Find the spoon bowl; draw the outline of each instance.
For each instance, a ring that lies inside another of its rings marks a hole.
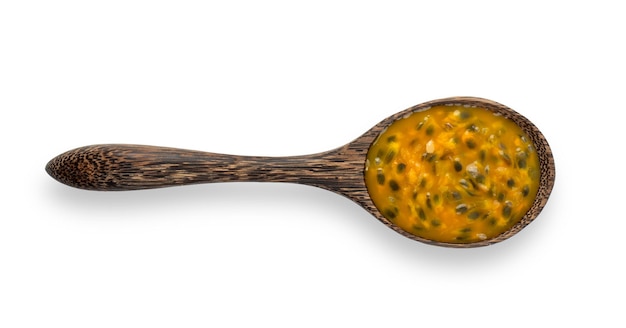
[[[433,245],[461,248],[485,246],[505,240],[517,233],[537,217],[547,202],[555,181],[555,168],[552,153],[546,140],[539,130],[526,118],[508,107],[490,100],[471,97],[455,97],[426,102],[404,110],[385,119],[353,141],[341,147],[317,154],[283,157],[241,156],[153,146],[121,144],[106,144],[86,146],[68,151],[53,158],[46,166],[47,173],[58,181],[70,186],[88,190],[115,191],[147,189],[191,184],[236,181],[273,182],[298,183],[322,188],[345,196],[358,204],[391,229],[408,238]],[[383,132],[396,121],[437,106],[447,106],[480,107],[512,121],[527,135],[537,155],[539,168],[537,193],[529,208],[518,221],[509,228],[496,236],[466,243],[448,242],[421,237],[397,225],[394,220],[379,210],[372,199],[365,180],[366,163],[369,150]]]

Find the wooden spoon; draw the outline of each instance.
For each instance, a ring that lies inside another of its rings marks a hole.
[[[323,188],[342,195],[357,203],[387,226],[406,237],[422,242],[440,246],[464,248],[490,245],[505,240],[518,232],[536,218],[546,204],[555,180],[555,168],[552,153],[546,140],[538,129],[526,118],[504,105],[485,99],[470,97],[455,97],[426,102],[407,109],[385,119],[355,140],[339,148],[316,154],[285,157],[240,156],[152,146],[117,144],[108,144],[87,146],[68,151],[52,159],[46,166],[46,172],[60,182],[73,187],[90,190],[113,191],[146,189],[202,183],[235,181],[284,182],[303,184]],[[368,150],[377,137],[393,122],[410,114],[441,105],[456,105],[481,107],[508,118],[517,124],[530,138],[538,154],[540,166],[540,185],[532,206],[517,224],[494,238],[468,243],[452,243],[429,240],[412,234],[400,228],[380,213],[370,196],[364,179],[365,162]]]

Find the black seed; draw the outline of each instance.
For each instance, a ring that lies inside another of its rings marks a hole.
[[[377,174],[377,181],[380,185],[384,185],[385,181],[385,175],[381,172],[379,171]]]
[[[377,157],[382,158],[385,154],[385,149],[379,149],[377,152]]]
[[[479,128],[475,125],[474,124],[470,124],[467,128],[468,131],[473,132],[478,132],[479,130]]]
[[[397,138],[396,137],[395,135],[391,135],[393,136],[389,136],[387,139],[387,141],[388,143],[395,142]]]
[[[435,204],[439,204],[440,202],[440,198],[439,194],[435,194],[433,197],[433,199],[435,203]]]
[[[518,168],[523,169],[527,168],[526,167],[526,160],[524,159],[518,159],[517,165],[518,163]]]
[[[429,195],[427,195],[426,202],[426,206],[430,209],[432,209],[432,202]]]
[[[434,126],[430,125],[429,125],[426,130],[426,134],[430,136],[434,133]]]
[[[484,184],[485,183],[485,179],[486,179],[484,175],[479,173],[476,177],[476,181],[480,184]]]
[[[525,198],[526,197],[529,195],[529,186],[527,185],[525,185],[522,190],[522,194]]]
[[[404,163],[399,163],[397,166],[397,172],[400,173],[401,173],[405,170],[406,166]]]
[[[469,179],[469,181],[474,189],[478,189],[478,186],[475,180],[473,179]]]
[[[470,227],[467,227],[463,228],[459,231],[462,233],[467,233],[471,232],[471,228]]]
[[[389,208],[384,211],[384,216],[389,219],[394,219],[396,218],[398,213],[398,209],[396,208]]]
[[[433,153],[423,153],[422,156],[422,160],[425,160],[429,162],[433,162],[436,158],[436,155]]]
[[[456,214],[459,215],[463,214],[468,211],[468,206],[465,204],[458,204],[460,205],[456,206]]]
[[[510,165],[512,163],[511,158],[507,155],[509,154],[507,154],[502,151],[499,152],[501,158],[508,164]]]
[[[388,163],[392,161],[396,154],[395,151],[394,152],[393,150],[388,152],[385,158],[385,163]]]
[[[396,215],[393,211],[389,210],[386,210],[385,213],[385,217],[387,217],[389,219],[395,219]]]
[[[470,139],[468,139],[465,143],[468,148],[473,149],[476,147],[476,144],[474,140]]]
[[[464,120],[467,119],[471,117],[471,113],[467,111],[464,111],[460,112],[460,118]]]
[[[458,172],[462,171],[463,168],[461,163],[457,160],[455,160],[454,163],[454,168],[456,172]]]
[[[421,123],[420,121],[416,127],[417,130],[421,130],[422,126],[423,128],[424,122],[423,120]]]
[[[507,180],[507,185],[509,188],[513,188],[515,186],[515,182],[514,179],[511,178]]]
[[[480,213],[476,211],[473,211],[468,214],[468,219],[474,220],[478,218],[479,218],[480,214]]]
[[[460,193],[456,191],[452,191],[450,194],[454,200],[461,200],[462,197]]]
[[[398,191],[400,188],[400,187],[396,181],[394,180],[390,180],[389,183],[389,185],[393,192],[394,191]]]
[[[451,158],[451,155],[453,155],[453,152],[446,150],[447,151],[443,152],[439,158],[439,160],[446,160]]]
[[[484,162],[486,158],[486,152],[485,150],[481,150],[479,153],[479,157],[482,163],[483,162]]]
[[[433,219],[432,221],[431,219],[431,223],[433,227],[439,227],[441,225],[441,221],[437,219]]]
[[[497,224],[497,220],[496,219],[492,217],[492,219],[491,217],[488,221],[488,224],[492,225],[490,226],[495,226]]]
[[[424,188],[426,185],[426,179],[424,178],[422,178],[420,182],[419,187]]]
[[[418,215],[421,220],[426,220],[426,215],[423,209],[420,208],[418,212]]]
[[[475,197],[473,196],[477,195],[468,189],[466,189],[465,192],[470,196]]]
[[[512,203],[507,201],[503,209],[502,210],[502,214],[505,218],[509,218],[511,216],[512,208]]]
[[[417,231],[421,231],[424,230],[424,227],[416,225],[412,225],[414,226],[412,228]]]
[[[497,198],[498,201],[500,202],[504,201],[505,197],[505,194],[503,192],[499,192],[501,193],[498,193]]]

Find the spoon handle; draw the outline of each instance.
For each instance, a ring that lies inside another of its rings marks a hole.
[[[83,147],[68,151],[52,159],[46,166],[46,170],[53,178],[67,185],[81,189],[110,191],[148,189],[202,183],[238,181],[273,182],[287,182],[311,185],[345,194],[356,189],[364,189],[363,175],[364,155],[349,157],[350,147],[346,146],[330,151],[313,155],[282,157],[240,156],[153,146],[116,144],[104,144]]]

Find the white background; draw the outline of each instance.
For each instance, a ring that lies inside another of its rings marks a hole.
[[[0,224],[0,327],[403,327],[563,326],[624,327],[624,238],[626,234],[623,123],[626,64],[623,8],[618,1],[386,1],[213,1],[4,1],[0,2],[1,213]],[[297,185],[246,183],[204,185],[135,192],[104,193],[75,190],[53,181],[43,170],[48,159],[77,146],[99,143],[140,143],[246,155],[299,155],[331,149],[349,142],[391,114],[427,100],[460,95],[484,97],[506,104],[532,120],[550,141],[557,166],[557,179],[551,198],[539,218],[515,237],[494,246],[467,250],[441,248],[418,243],[395,234],[351,201],[323,190]]]

